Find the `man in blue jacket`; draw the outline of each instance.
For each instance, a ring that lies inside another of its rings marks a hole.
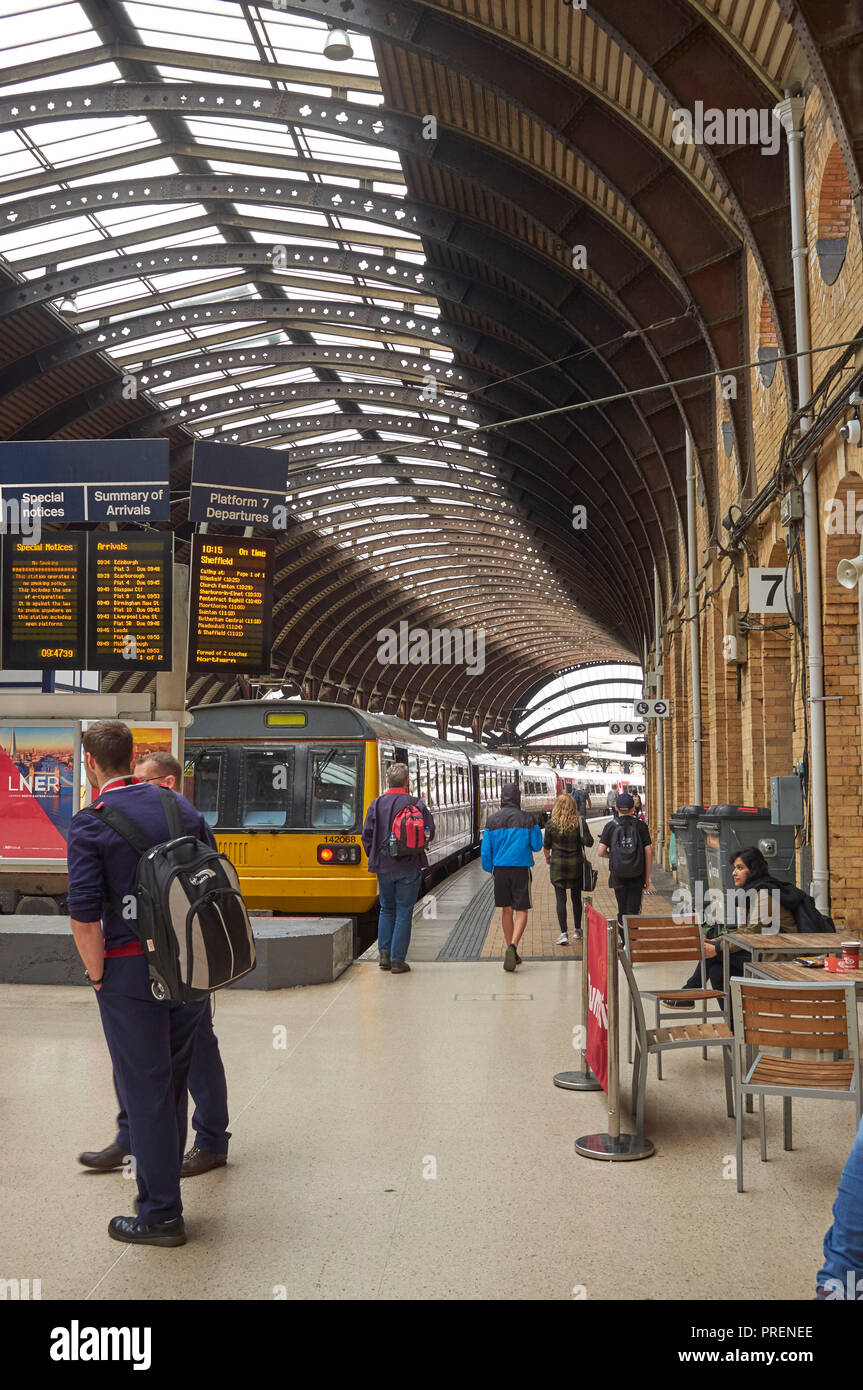
[[[494,906],[502,908],[502,925],[506,946],[504,970],[512,972],[521,961],[517,949],[527,925],[527,914],[531,907],[530,887],[534,852],[541,850],[543,842],[542,831],[531,815],[520,809],[520,788],[514,783],[507,783],[502,788],[500,809],[489,818],[484,831],[481,846],[481,862],[484,869],[494,875]]]

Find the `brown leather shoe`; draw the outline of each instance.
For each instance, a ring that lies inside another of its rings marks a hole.
[[[403,962],[393,962],[391,965],[391,973],[394,974],[406,973],[410,972],[411,967],[406,962],[402,961]]]
[[[228,1155],[212,1153],[193,1147],[185,1154],[181,1167],[181,1177],[196,1176],[226,1165]]]
[[[126,1155],[122,1147],[115,1143],[108,1146],[101,1151],[85,1151],[78,1156],[78,1161],[83,1165],[91,1169],[102,1171],[111,1171],[122,1166]]]

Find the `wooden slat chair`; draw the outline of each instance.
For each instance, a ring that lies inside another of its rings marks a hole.
[[[636,982],[629,952],[625,947],[619,953],[619,959],[624,971],[630,994],[636,1025],[636,1045],[632,1081],[632,1110],[635,1117],[637,1134],[643,1138],[644,1109],[649,1055],[683,1048],[721,1046],[723,1051],[723,1065],[727,1115],[733,1117],[732,1079],[730,1053],[734,1037],[723,1015],[700,1022],[691,1022],[670,1027],[647,1029],[642,1004],[642,996]]]
[[[704,1024],[720,1016],[707,1010],[710,1000],[720,1001],[721,1017],[727,1021],[724,1009],[724,993],[707,987],[706,966],[701,930],[695,918],[684,918],[679,921],[670,916],[630,916],[623,919],[625,944],[631,964],[701,964],[702,989],[667,989],[654,987],[639,990],[640,997],[653,1002],[655,1027],[659,1029],[664,1019],[681,1018],[679,1010],[662,1010],[661,1001],[667,999],[691,999],[697,1006],[691,1016]],[[630,1007],[628,1042],[628,1058],[632,1062],[632,1031],[633,1013]],[[661,1053],[657,1052],[657,1078],[662,1079]],[[708,1050],[704,1047],[703,1054],[706,1060]]]
[[[784,1149],[792,1149],[792,1096],[853,1101],[858,1125],[861,1119],[861,1081],[859,1036],[854,983],[777,983],[736,978],[730,981],[734,1023],[734,1070],[737,1125],[737,1191],[742,1192],[743,1097],[759,1096],[761,1160],[766,1162],[765,1096],[775,1095],[783,1097]],[[791,1058],[791,1049],[832,1054],[832,1060]],[[746,1063],[746,1048],[758,1049],[753,1061]],[[764,1048],[781,1049],[781,1056],[763,1052]]]

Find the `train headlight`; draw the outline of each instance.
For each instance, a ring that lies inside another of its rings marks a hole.
[[[360,847],[356,845],[342,845],[334,846],[325,844],[318,846],[317,853],[318,862],[324,864],[334,863],[339,864],[359,864],[361,860]]]

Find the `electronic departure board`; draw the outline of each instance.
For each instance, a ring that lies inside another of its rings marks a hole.
[[[190,671],[216,671],[249,674],[263,673],[269,670],[272,616],[274,539],[217,537],[204,534],[193,536],[192,553],[188,667]]]
[[[3,585],[2,664],[8,669],[85,669],[85,579],[86,533],[65,532],[44,539],[34,545],[8,535],[3,538]]]
[[[92,532],[88,537],[88,575],[89,591],[88,614],[87,667],[93,670],[170,670],[172,653],[172,588],[173,536],[169,533],[150,533]]]

